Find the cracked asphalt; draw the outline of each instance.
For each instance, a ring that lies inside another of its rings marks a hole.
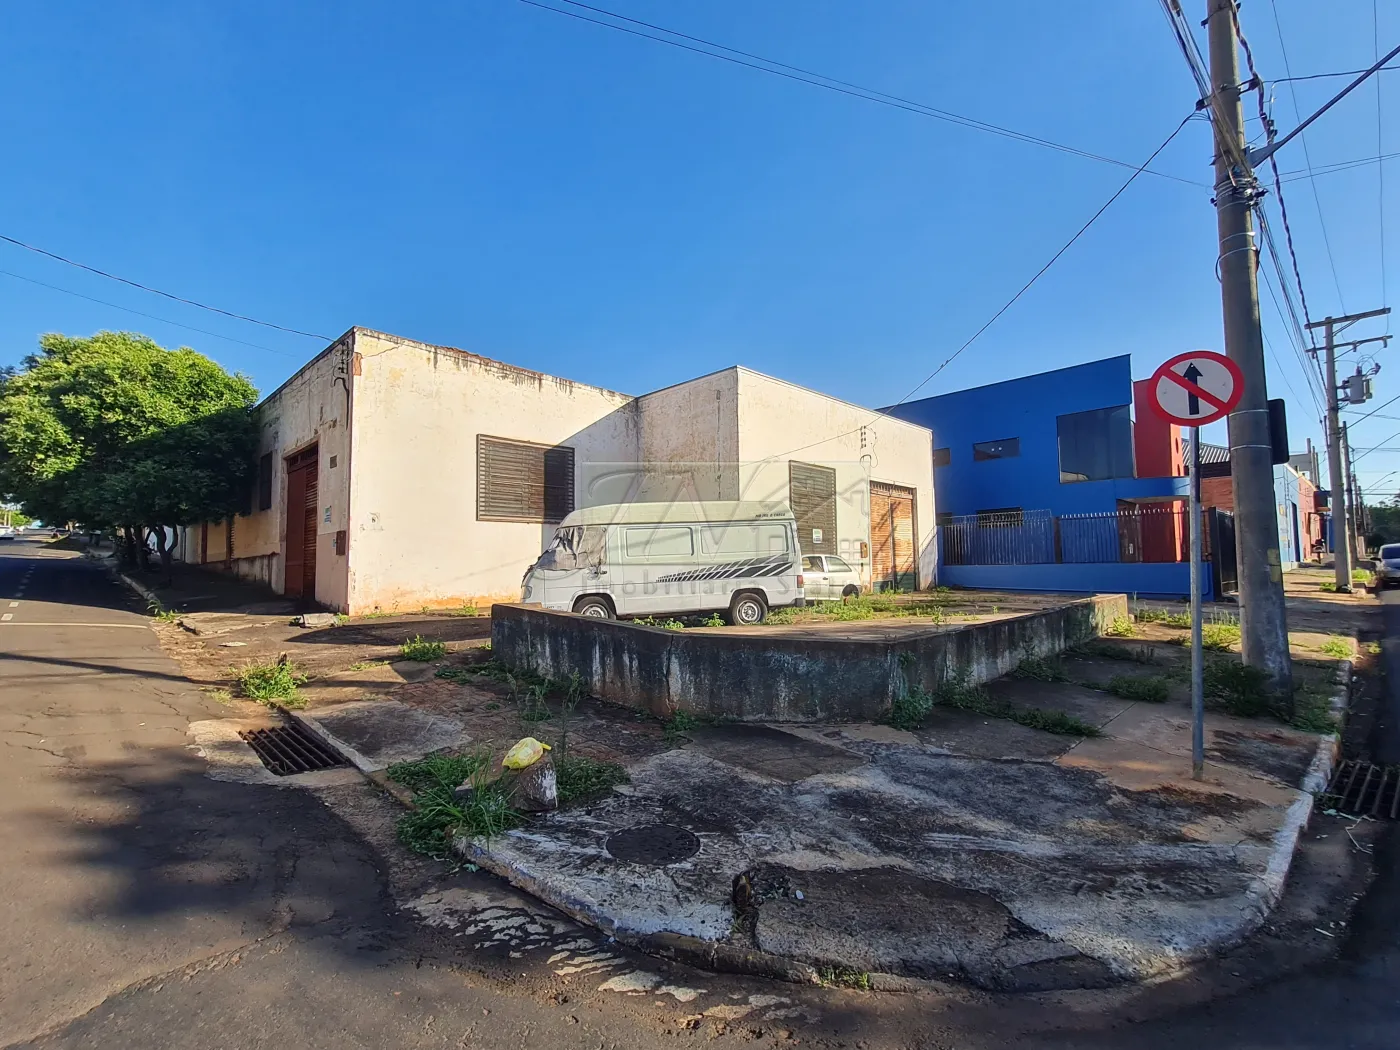
[[[190,722],[231,716],[180,674],[137,604],[91,561],[22,541],[0,548],[0,814],[0,1048],[253,1048],[648,1048],[671,1044],[852,1047],[870,1050],[1019,1047],[1392,1047],[1400,1045],[1400,846],[1393,828],[1376,837],[1378,878],[1345,937],[1310,932],[1342,918],[1327,901],[1361,888],[1341,828],[1318,823],[1278,921],[1284,933],[1188,978],[1157,987],[1007,998],[952,985],[902,995],[802,986],[704,972],[628,952],[483,874],[460,873],[403,852],[393,838],[396,804],[353,776],[317,788],[260,786],[214,779],[186,733]]]

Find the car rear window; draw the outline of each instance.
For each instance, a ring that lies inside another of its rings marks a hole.
[[[1384,545],[1379,552],[1379,557],[1383,560],[1395,560],[1400,559],[1400,544]]]

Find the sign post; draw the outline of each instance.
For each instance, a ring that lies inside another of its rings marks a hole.
[[[1190,564],[1189,572],[1191,639],[1192,754],[1193,778],[1202,779],[1204,764],[1204,716],[1201,581],[1202,564],[1199,426],[1223,418],[1239,401],[1243,388],[1242,374],[1238,366],[1225,355],[1207,351],[1178,355],[1158,368],[1152,378],[1152,406],[1166,421],[1190,427],[1190,451],[1188,481]]]

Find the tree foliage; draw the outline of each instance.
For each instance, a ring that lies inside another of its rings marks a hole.
[[[175,526],[228,517],[245,502],[256,436],[251,413],[258,393],[247,377],[230,373],[191,348],[166,349],[140,334],[102,331],[87,339],[54,334],[41,337],[40,352],[27,358],[20,370],[0,380],[0,491],[23,504],[26,512],[50,522],[77,521],[95,527]]]

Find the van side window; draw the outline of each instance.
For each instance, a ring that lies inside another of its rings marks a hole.
[[[625,551],[628,558],[646,558],[691,556],[694,552],[692,532],[689,527],[654,526],[648,527],[629,528],[625,530]]]
[[[789,551],[789,531],[787,526],[782,524],[736,524],[732,525],[701,527],[701,551],[706,554],[747,555],[785,553]]]

